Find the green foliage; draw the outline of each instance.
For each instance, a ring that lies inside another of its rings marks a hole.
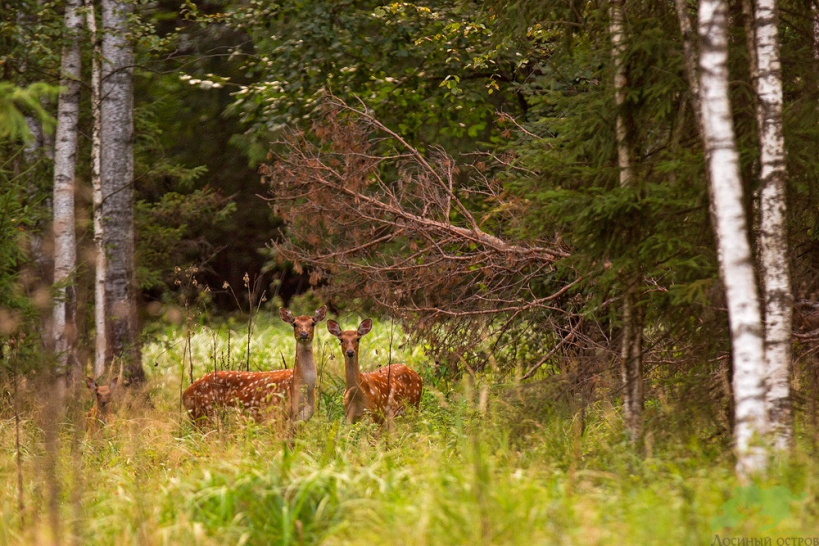
[[[342,518],[339,495],[339,489],[343,486],[344,476],[329,469],[325,469],[303,475],[291,475],[285,471],[288,464],[286,460],[280,465],[272,465],[266,472],[262,469],[247,470],[226,463],[222,468],[206,469],[199,480],[188,481],[168,491],[163,521],[174,522],[180,510],[187,512],[194,521],[201,522],[206,532],[223,540],[261,544],[318,544],[324,540]],[[296,458],[283,443],[282,458]]]
[[[39,235],[37,226],[42,214],[41,205],[37,200],[37,195],[29,185],[28,172],[15,176],[8,170],[9,162],[17,162],[23,150],[19,150],[7,163],[0,163],[0,233],[4,234],[0,239],[0,369],[7,375],[13,370],[23,373],[43,368],[48,361],[41,353],[38,329],[41,303],[32,298],[32,289],[37,287],[33,281],[34,274],[29,265],[31,258],[29,254],[33,239]]]
[[[0,19],[0,80],[13,83],[21,87],[40,81],[57,82],[58,78],[63,30],[63,17],[60,2],[53,0],[18,0],[6,12],[10,15]]]
[[[137,247],[137,281],[141,289],[148,290],[169,287],[173,281],[173,268],[197,264],[208,259],[216,250],[212,244],[200,235],[206,225],[217,225],[228,221],[236,210],[236,205],[210,189],[206,187],[183,195],[175,192],[164,193],[158,203],[139,201],[135,206],[136,228],[140,238]],[[196,178],[205,170],[200,168],[182,173],[187,177]]]
[[[514,169],[505,174],[505,187],[523,197],[529,205],[518,235],[525,238],[537,234],[559,233],[572,250],[572,257],[557,264],[560,272],[544,288],[544,295],[557,289],[566,278],[582,277],[575,290],[587,297],[584,314],[617,322],[617,311],[609,306],[639,275],[647,281],[639,303],[646,309],[648,322],[667,320],[678,331],[693,311],[711,305],[717,280],[717,265],[709,223],[708,197],[696,124],[688,99],[677,18],[669,6],[629,4],[628,11],[627,50],[625,55],[629,82],[623,114],[630,134],[629,146],[634,166],[634,182],[628,187],[620,186],[614,125],[617,112],[612,83],[610,42],[605,4],[587,5],[583,12],[565,13],[555,2],[542,5],[516,4],[525,18],[540,16],[577,25],[543,25],[552,32],[542,37],[553,44],[552,56],[538,60],[539,70],[518,88],[531,105],[516,136],[506,147],[515,154]]]
[[[33,83],[24,88],[18,87],[12,83],[0,81],[0,142],[7,139],[12,141],[21,140],[27,142],[33,138],[26,119],[27,115],[40,122],[46,131],[53,131],[55,122],[42,105],[44,100],[56,98],[58,90],[56,87],[43,83]]]
[[[23,201],[24,189],[19,179],[13,179],[9,180],[8,173],[0,167],[0,233],[5,234],[0,239],[0,309],[6,313],[17,310],[29,308],[30,304],[19,282],[20,269],[26,258],[25,251],[26,231],[32,227],[34,220],[31,208]],[[10,319],[6,316],[2,321]],[[7,330],[2,334],[9,334]]]
[[[192,9],[187,15],[211,26],[217,22],[251,37],[254,50],[250,56],[237,46],[230,55],[242,59],[241,69],[250,83],[240,85],[229,112],[237,115],[247,129],[246,148],[261,141],[260,153],[265,153],[270,136],[289,126],[304,124],[315,116],[323,94],[328,92],[349,100],[361,99],[378,117],[412,140],[429,145],[437,142],[462,143],[489,135],[493,111],[503,105],[515,107],[507,83],[518,77],[514,67],[518,60],[508,44],[493,44],[492,18],[483,14],[476,4],[441,1],[426,5],[407,3],[384,4],[370,1],[320,2],[307,1],[270,4],[258,2],[230,4],[218,18]],[[206,77],[182,76],[189,84],[214,89],[231,83],[209,73]]]
[[[259,272],[265,263],[258,250],[266,245],[278,224],[265,203],[255,195],[259,192],[258,176],[249,161],[250,152],[241,145],[233,146],[230,141],[243,131],[236,118],[223,115],[233,98],[230,93],[246,81],[238,67],[248,38],[242,33],[220,24],[202,25],[180,13],[179,3],[164,1],[138,5],[136,23],[138,68],[135,73],[136,140],[135,145],[138,199],[147,207],[160,206],[166,192],[189,196],[196,203],[206,194],[230,201],[241,214],[214,222],[185,218],[187,228],[175,256],[167,261],[156,255],[141,269],[140,280],[152,285],[151,298],[158,298],[174,266],[201,265],[205,274],[199,279],[215,288],[226,281],[238,286],[245,272]],[[151,231],[149,237],[164,237],[150,227],[152,221],[168,222],[155,228],[176,233],[178,221],[163,214],[157,219],[148,214],[140,223]],[[199,16],[217,15],[229,2],[198,3]],[[204,85],[193,85],[180,78],[180,71],[201,81],[213,78],[222,83],[206,90]],[[216,294],[216,300],[223,309],[232,309],[234,300],[226,294]],[[233,57],[225,53],[236,46],[240,53]]]
[[[786,487],[780,486],[768,488],[761,488],[756,484],[737,488],[732,498],[724,503],[720,508],[722,513],[711,520],[710,527],[715,531],[727,528],[734,528],[751,516],[761,523],[765,523],[762,518],[769,518],[768,523],[759,528],[761,532],[767,532],[773,529],[790,514],[792,503],[805,500],[806,494],[794,495]]]

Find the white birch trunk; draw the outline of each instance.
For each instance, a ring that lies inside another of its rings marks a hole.
[[[738,154],[731,113],[728,84],[728,68],[727,3],[723,0],[700,0],[698,30],[701,42],[700,69],[705,146],[709,155],[708,169],[713,190],[717,223],[716,228],[730,324],[734,368],[733,385],[735,400],[735,440],[737,456],[737,473],[743,478],[764,470],[767,465],[766,451],[759,441],[766,435],[767,415],[765,409],[763,330],[745,210],[743,206],[743,190],[740,175]]]
[[[814,59],[819,62],[819,6],[815,2],[813,5],[813,47]]]
[[[631,287],[624,296],[622,312],[621,375],[623,390],[624,415],[625,427],[633,444],[640,439],[642,431],[643,385],[642,362],[643,313],[637,302],[637,287]],[[615,99],[618,111],[616,122],[616,137],[620,175],[620,186],[625,187],[631,186],[634,182],[633,168],[628,136],[628,129],[624,114],[628,81],[625,63],[626,46],[623,12],[624,0],[610,0],[610,31],[612,43],[612,57],[614,72]]]
[[[704,146],[705,138],[705,133],[701,94],[700,77],[697,65],[697,60],[699,56],[695,43],[696,35],[689,19],[688,9],[686,0],[675,0],[675,4],[683,42],[684,64],[686,76],[689,84],[692,105],[694,110],[697,130],[700,138]],[[716,214],[714,206],[713,188],[706,169],[706,182],[708,186],[709,198],[709,212],[712,225],[716,227]],[[704,157],[706,164],[710,163],[707,147],[704,147]],[[720,278],[722,278],[722,271],[720,265]],[[723,260],[719,259],[721,265]]]
[[[615,99],[618,110],[616,122],[616,136],[618,156],[618,164],[620,168],[620,185],[624,187],[631,185],[633,180],[633,170],[631,162],[631,155],[629,150],[627,129],[623,113],[626,97],[627,77],[624,57],[627,49],[624,32],[623,7],[623,0],[610,0],[610,31],[612,43],[612,58],[614,69],[614,79]]]
[[[792,315],[793,303],[787,246],[785,189],[786,172],[783,127],[783,103],[777,9],[775,0],[757,0],[754,14],[758,76],[756,80],[760,154],[760,215],[759,254],[765,310],[765,329],[766,399],[769,425],[774,447],[778,449],[788,449],[792,439],[792,417],[790,387],[790,379],[792,364]]]
[[[675,0],[676,8],[683,41],[684,66],[692,98],[692,103],[695,113],[696,124],[698,135],[703,143],[704,158],[706,165],[710,164],[710,159],[705,143],[705,134],[700,85],[700,76],[697,67],[697,60],[699,56],[695,42],[696,35],[690,21],[686,0]],[[720,364],[720,376],[724,378],[722,385],[724,395],[729,402],[726,410],[729,414],[728,419],[733,430],[734,414],[733,401],[734,395],[729,378],[731,362],[724,365]],[[707,168],[705,174],[709,197],[709,213],[711,224],[716,230],[717,220],[713,190]],[[722,267],[722,257],[718,255],[720,281],[724,282]],[[718,249],[719,247],[718,240],[715,232],[715,242]]]
[[[91,174],[93,199],[93,219],[95,254],[95,285],[94,296],[95,352],[93,371],[94,377],[101,377],[105,370],[105,361],[108,345],[105,303],[106,257],[103,236],[101,165],[100,161],[101,147],[100,133],[101,121],[100,80],[102,51],[97,31],[95,7],[93,0],[85,0],[87,24],[93,46],[92,55],[91,98],[93,124],[91,156],[92,164]]]
[[[56,136],[55,143],[53,209],[54,255],[54,282],[57,287],[54,300],[53,317],[54,348],[57,359],[57,377],[68,375],[68,362],[77,362],[74,354],[76,338],[76,308],[74,282],[73,278],[76,267],[76,244],[74,202],[78,131],[81,67],[80,37],[83,23],[79,9],[81,5],[81,0],[67,0],[65,8],[65,41],[62,52],[60,85],[62,89],[59,98]]]
[[[107,333],[110,344],[106,364],[116,357],[126,359],[126,375],[129,382],[144,382],[144,372],[141,365],[137,323],[134,253],[135,249],[134,219],[133,122],[133,47],[129,26],[129,18],[133,11],[133,3],[128,0],[102,0],[103,56],[101,90],[101,175],[102,199],[103,242],[107,257],[105,288]]]

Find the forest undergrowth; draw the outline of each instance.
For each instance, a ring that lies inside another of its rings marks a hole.
[[[19,385],[21,462],[24,510],[19,510],[12,386],[6,384],[0,431],[0,544],[50,544],[49,487],[59,485],[59,517],[62,542],[80,544],[383,544],[412,545],[475,544],[711,544],[717,537],[807,538],[817,536],[819,466],[797,417],[797,445],[789,459],[776,462],[769,477],[742,488],[735,478],[728,434],[714,434],[691,406],[686,412],[670,411],[658,400],[647,401],[646,443],[635,450],[626,439],[616,399],[599,397],[582,412],[551,403],[545,398],[552,375],[546,370],[538,379],[547,389],[531,389],[486,375],[445,382],[425,357],[423,347],[409,345],[396,325],[381,321],[362,342],[362,370],[369,370],[391,361],[404,362],[420,372],[426,383],[420,410],[397,420],[389,431],[366,421],[352,426],[343,422],[343,362],[336,342],[320,324],[314,343],[320,376],[319,406],[313,419],[290,430],[227,415],[211,428],[198,432],[180,411],[179,392],[189,384],[191,359],[194,379],[214,368],[246,369],[247,333],[240,323],[226,322],[194,328],[189,339],[181,326],[155,332],[142,353],[149,378],[147,389],[137,394],[123,388],[115,392],[114,419],[97,435],[84,434],[84,413],[92,403],[87,390],[59,422],[59,449],[55,458],[57,482],[50,480],[43,431],[43,396],[36,396],[35,381]],[[290,326],[261,318],[250,339],[250,370],[292,366],[294,344]],[[356,325],[343,316],[344,328]]]

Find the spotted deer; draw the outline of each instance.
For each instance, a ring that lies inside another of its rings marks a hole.
[[[342,331],[338,323],[330,320],[327,325],[328,331],[340,340],[345,363],[346,388],[344,395],[345,414],[348,422],[353,423],[361,419],[364,414],[370,414],[375,422],[383,423],[386,416],[395,416],[403,414],[407,405],[419,406],[423,384],[419,374],[402,364],[393,364],[368,373],[361,373],[359,366],[359,340],[372,330],[372,319],[365,319],[356,330]]]
[[[293,326],[296,345],[294,368],[264,372],[218,371],[207,374],[190,385],[182,395],[182,401],[191,419],[198,423],[212,418],[218,407],[232,407],[248,411],[253,418],[259,421],[284,417],[294,421],[309,420],[315,410],[315,387],[317,375],[312,349],[312,344],[315,326],[326,317],[326,307],[322,306],[311,316],[295,316],[288,310],[280,307],[280,318]],[[306,404],[302,403],[306,396]]]
[[[116,377],[110,381],[109,385],[97,385],[96,381],[90,377],[86,377],[86,386],[95,395],[95,404],[89,411],[87,415],[87,425],[86,430],[90,433],[96,432],[100,427],[105,425],[109,414],[109,407],[113,394],[118,382],[118,378]]]

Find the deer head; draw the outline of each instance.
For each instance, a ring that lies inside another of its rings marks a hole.
[[[112,395],[118,383],[118,378],[116,377],[106,386],[98,386],[94,379],[87,377],[86,380],[86,387],[95,395],[97,407],[103,411],[107,411],[107,407],[112,399]]]
[[[359,346],[359,342],[362,337],[370,332],[372,328],[372,320],[368,318],[361,322],[357,330],[342,331],[338,323],[332,320],[328,321],[327,328],[329,333],[335,336],[341,341],[342,352],[346,358],[353,358],[358,354]]]
[[[283,321],[292,325],[294,329],[294,336],[297,341],[305,345],[311,345],[313,338],[315,325],[324,320],[326,316],[326,306],[323,306],[316,310],[312,317],[306,315],[302,316],[294,317],[291,311],[284,308],[280,308],[280,317]]]

